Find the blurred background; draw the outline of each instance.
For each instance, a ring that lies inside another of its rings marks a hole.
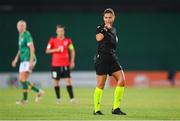
[[[148,87],[155,86],[180,86],[180,73],[177,71],[180,70],[180,0],[127,0],[115,1],[93,0],[89,1],[79,0],[33,0],[29,1],[19,0],[0,0],[0,39],[1,43],[0,52],[0,87],[14,86],[18,85],[17,79],[18,66],[15,70],[11,66],[11,62],[15,55],[18,49],[18,33],[16,27],[17,20],[23,19],[27,22],[28,28],[32,35],[34,40],[38,62],[34,71],[30,79],[41,86],[47,87],[52,84],[50,72],[51,56],[44,53],[49,39],[51,36],[55,36],[55,26],[58,24],[63,24],[66,28],[66,35],[72,39],[76,50],[76,66],[72,73],[72,77],[76,86],[87,86],[91,85],[94,86],[96,82],[93,61],[93,57],[96,51],[95,31],[97,25],[102,23],[102,14],[105,8],[113,8],[116,14],[116,20],[114,26],[116,27],[119,40],[117,54],[119,56],[119,60],[125,71],[128,86]],[[108,82],[108,86],[112,86],[116,84],[111,77]]]

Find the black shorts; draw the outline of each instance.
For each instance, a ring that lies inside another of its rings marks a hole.
[[[69,66],[63,66],[59,67],[52,67],[51,70],[51,74],[53,79],[58,80],[61,78],[70,78],[71,76],[70,75],[70,71]]]
[[[95,54],[94,61],[96,73],[98,75],[107,75],[107,74],[111,76],[112,74],[113,73],[117,71],[122,70],[122,68],[118,60],[118,57],[115,55],[109,55],[97,54],[96,56]]]

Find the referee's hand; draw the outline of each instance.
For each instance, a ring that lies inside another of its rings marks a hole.
[[[106,34],[107,30],[105,27],[105,24],[102,24],[98,26],[96,31],[98,32],[96,33],[100,33],[104,35]]]

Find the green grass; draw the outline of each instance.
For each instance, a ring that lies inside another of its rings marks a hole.
[[[29,96],[29,105],[15,105],[15,101],[21,97],[21,89],[16,89],[13,88],[9,89],[0,89],[0,119],[8,119],[6,120],[15,119],[44,119],[48,120],[52,119],[63,120],[124,120],[128,119],[139,120],[143,119],[144,120],[161,120],[165,119],[174,120],[180,120],[180,88],[127,88],[125,91],[124,98],[122,103],[122,107],[123,111],[127,112],[128,116],[116,116],[111,114],[111,110],[112,106],[114,88],[106,88],[103,94],[102,105],[102,111],[106,114],[103,116],[96,116],[92,115],[93,109],[93,94],[94,88],[75,88],[75,92],[77,103],[75,104],[70,104],[66,90],[63,88],[61,92],[62,96],[62,104],[58,105],[55,102],[55,96],[53,88],[45,90],[45,94],[43,98],[40,103],[36,103],[32,100],[34,100],[35,95],[32,91]]]

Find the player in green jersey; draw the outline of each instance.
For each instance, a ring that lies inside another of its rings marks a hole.
[[[36,92],[37,94],[35,100],[35,102],[38,102],[40,98],[43,94],[44,92],[36,87],[35,88],[34,84],[28,81],[28,77],[29,77],[32,71],[35,66],[36,62],[35,50],[32,37],[30,33],[26,30],[26,22],[23,20],[19,20],[17,24],[17,28],[19,33],[19,49],[13,61],[12,62],[12,67],[16,67],[16,65],[20,57],[19,75],[19,79],[22,85],[23,89],[23,99],[19,101],[16,102],[16,104],[24,104],[28,103],[27,97],[28,99],[28,93],[30,89]]]

